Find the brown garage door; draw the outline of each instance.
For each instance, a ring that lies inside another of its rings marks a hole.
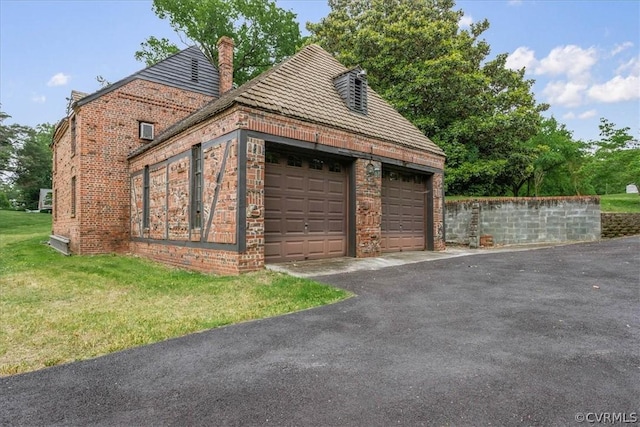
[[[266,155],[265,184],[265,257],[267,262],[278,262],[346,256],[347,244],[347,178],[346,167],[341,163],[324,158],[268,151]]]
[[[381,247],[383,252],[405,251],[412,250],[425,250],[425,212],[426,180],[424,175],[392,170],[384,170],[382,185],[382,240]]]

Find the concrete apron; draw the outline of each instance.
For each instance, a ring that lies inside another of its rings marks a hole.
[[[511,252],[538,249],[548,247],[565,245],[569,243],[561,244],[538,244],[505,246],[496,248],[487,248],[471,249],[467,247],[450,247],[443,251],[438,252],[432,251],[415,251],[388,253],[375,258],[359,258],[345,257],[291,262],[271,264],[266,264],[266,268],[273,271],[282,272],[297,277],[315,277],[349,272],[377,270],[388,267],[465,256],[501,252]]]

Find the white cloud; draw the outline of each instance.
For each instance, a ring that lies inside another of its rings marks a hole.
[[[535,70],[535,73],[541,75],[545,74],[554,75],[559,75],[564,74],[572,79],[579,78],[586,78],[591,68],[597,61],[597,54],[596,49],[592,47],[586,50],[576,45],[568,45],[566,46],[560,46],[553,49],[548,56],[539,61],[538,65]]]
[[[462,28],[466,28],[470,27],[473,22],[473,17],[470,15],[466,15],[462,16],[458,24],[459,27]]]
[[[518,5],[522,4],[522,0],[509,0],[508,3],[510,5]]]
[[[565,114],[561,117],[565,120],[570,120],[575,119],[576,115],[572,112],[569,112]]]
[[[592,109],[584,112],[578,115],[578,118],[583,120],[595,117],[597,115],[597,111],[594,109]]]
[[[535,58],[535,52],[527,47],[519,47],[512,53],[508,56],[505,64],[507,68],[514,70],[521,70],[524,66],[528,70],[535,67],[538,62]]]
[[[621,44],[616,45],[612,51],[610,55],[614,56],[623,51],[634,46],[633,42],[628,41]]]
[[[51,77],[47,84],[49,86],[62,86],[66,85],[69,81],[70,80],[70,76],[60,72]]]
[[[617,76],[610,80],[602,84],[592,86],[588,92],[589,97],[597,101],[608,103],[612,103],[636,99],[640,99],[640,77],[632,75],[625,77]]]
[[[640,56],[631,59],[627,62],[619,66],[615,71],[617,75],[628,73],[632,75],[640,75]]]
[[[569,81],[570,82],[562,81],[552,81],[546,85],[542,93],[551,104],[555,104],[563,106],[572,107],[578,106],[582,103],[587,86],[588,85]]]
[[[35,103],[42,104],[46,102],[46,97],[43,95],[35,95],[30,99]]]

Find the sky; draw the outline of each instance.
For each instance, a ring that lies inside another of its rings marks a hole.
[[[551,104],[545,116],[553,116],[573,133],[574,138],[587,141],[600,139],[598,126],[601,116],[620,127],[629,127],[631,135],[640,140],[640,0],[458,0],[455,8],[465,11],[459,27],[467,29],[470,23],[487,19],[491,27],[481,36],[491,47],[490,59],[503,52],[509,55],[507,65],[515,70],[525,66],[527,79],[535,80],[533,91],[538,102]],[[17,123],[32,126],[42,123],[55,123],[64,117],[68,97],[72,89],[90,93],[100,88],[96,75],[114,83],[143,68],[143,64],[135,60],[134,53],[148,36],[165,37],[186,47],[167,22],[156,17],[150,0],[0,0],[0,110],[12,116],[4,124]],[[330,12],[327,0],[277,0],[278,6],[296,13],[303,31],[306,22],[318,22]]]

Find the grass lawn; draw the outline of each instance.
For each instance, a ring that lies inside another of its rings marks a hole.
[[[609,195],[601,195],[600,198],[601,212],[609,213],[613,212],[618,213],[640,213],[640,196],[637,194],[613,194]],[[446,196],[446,201],[452,201],[482,199],[493,199],[489,197],[457,196]]]
[[[237,276],[214,276],[176,269],[133,256],[111,255],[65,257],[46,245],[51,226],[51,216],[46,214],[0,211],[0,377],[88,358],[228,324],[278,315],[339,301],[351,295],[347,292],[308,280],[268,271],[263,271]]]
[[[611,195],[604,195],[600,196],[601,210],[602,212],[623,213],[640,213],[640,196],[637,194],[613,194]]]

